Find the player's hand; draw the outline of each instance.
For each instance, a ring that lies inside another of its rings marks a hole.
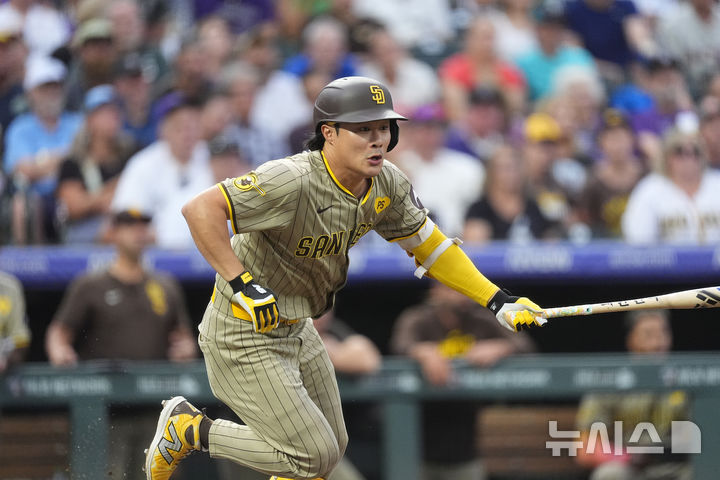
[[[523,297],[512,296],[507,292],[500,289],[490,300],[487,307],[495,314],[498,321],[502,326],[512,331],[517,331],[520,326],[542,326],[548,321],[542,316],[543,312],[539,306],[527,298]]]
[[[235,292],[233,297],[235,302],[245,310],[251,317],[255,331],[261,333],[268,333],[278,326],[279,316],[276,299],[273,291],[266,287],[262,287],[254,281],[252,276],[249,272],[245,272],[239,276],[240,282],[232,281],[233,288]],[[239,286],[235,291],[235,285]]]

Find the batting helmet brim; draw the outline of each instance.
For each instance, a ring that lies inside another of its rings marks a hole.
[[[340,123],[360,123],[381,120],[407,120],[407,118],[399,114],[391,109],[387,109],[379,112],[377,108],[371,108],[373,109],[360,110],[337,115],[329,115],[325,118],[321,117],[318,121],[318,129],[321,122],[328,122],[332,121]]]

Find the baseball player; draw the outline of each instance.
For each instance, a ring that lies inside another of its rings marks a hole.
[[[228,179],[203,192],[184,206],[183,212],[198,249],[217,272],[214,291],[198,330],[213,394],[237,413],[247,425],[240,425],[224,419],[211,420],[180,396],[164,401],[155,435],[147,451],[145,469],[148,480],[167,480],[185,455],[204,450],[212,457],[228,459],[279,479],[326,479],[344,453],[348,441],[334,370],[312,321],[332,307],[335,293],[345,285],[348,269],[348,250],[371,229],[416,257],[418,276],[429,275],[493,310],[502,325],[510,329],[544,323],[539,307],[528,299],[510,296],[483,276],[459,247],[459,240],[447,238],[429,218],[404,174],[383,157],[398,143],[398,121],[406,119],[394,111],[388,88],[367,77],[344,77],[327,84],[319,94],[314,107],[315,136],[308,141],[309,151],[266,163],[242,177]],[[519,311],[511,325],[504,320],[505,311]],[[234,234],[229,241],[226,230],[229,218]]]

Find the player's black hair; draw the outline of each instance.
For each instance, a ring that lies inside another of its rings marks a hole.
[[[315,133],[305,141],[305,148],[311,151],[320,150],[324,147],[325,139],[322,133],[320,127],[322,126],[322,122],[316,129]],[[340,127],[338,123],[335,123],[335,127],[336,133],[339,133],[339,129]]]

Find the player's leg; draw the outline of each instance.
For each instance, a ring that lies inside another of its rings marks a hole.
[[[200,342],[205,358],[211,387],[216,397],[233,409],[248,426],[244,426],[225,420],[215,420],[210,430],[209,447],[211,456],[228,459],[262,472],[278,474],[293,478],[310,478],[322,476],[331,470],[340,458],[340,450],[335,432],[323,413],[313,401],[305,388],[301,374],[299,358],[303,349],[303,330],[312,326],[303,321],[291,326],[283,325],[268,334],[260,335],[254,332],[250,323],[226,317],[215,311],[215,328],[206,330]]]
[[[332,429],[339,447],[341,458],[345,451],[349,440],[342,411],[341,400],[334,369],[320,336],[313,326],[309,325],[302,331],[303,344],[302,355],[300,359],[300,371],[303,383],[310,397],[324,415]]]

